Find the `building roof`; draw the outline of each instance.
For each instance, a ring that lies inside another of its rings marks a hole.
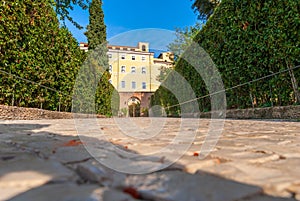
[[[139,46],[141,42],[139,42],[137,46],[130,46],[118,45],[114,45],[108,44],[107,47],[110,50],[117,50],[130,51],[142,53],[146,53],[150,54],[157,55],[157,51],[149,51],[149,48],[148,51],[142,51]],[[161,61],[157,59],[163,59],[163,53],[170,53],[168,52],[159,52],[158,55],[159,56],[155,58],[157,62],[165,62],[170,63],[170,61],[165,61],[161,60]],[[81,49],[86,50],[88,49],[88,43],[84,42],[80,42],[80,45]],[[147,44],[149,44],[148,42]]]

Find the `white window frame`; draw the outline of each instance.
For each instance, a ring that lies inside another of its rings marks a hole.
[[[126,66],[121,66],[121,73],[126,73]]]
[[[142,74],[146,74],[146,67],[142,67],[142,71],[141,72]]]
[[[146,61],[146,56],[142,56],[142,61]]]
[[[134,55],[132,55],[132,60],[136,60],[136,56]]]
[[[108,58],[112,58],[112,54],[108,54]]]
[[[112,65],[109,65],[109,73],[112,73]]]
[[[131,73],[136,73],[136,67],[132,66],[131,69]]]
[[[121,57],[122,60],[125,60],[126,59],[126,55],[124,54],[122,54]]]
[[[146,89],[147,87],[146,82],[142,82],[142,89]]]

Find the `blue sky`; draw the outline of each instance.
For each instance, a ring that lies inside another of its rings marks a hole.
[[[128,0],[124,1],[118,0],[103,0],[103,9],[105,17],[105,23],[107,27],[107,37],[110,43],[116,45],[137,45],[135,43],[140,40],[153,43],[153,41],[164,38],[167,44],[174,39],[174,32],[176,28],[182,28],[194,25],[197,21],[197,17],[191,8],[192,1],[188,0],[180,0],[176,1],[172,0],[144,0],[140,1],[136,0]],[[73,19],[84,27],[86,27],[89,21],[88,16],[88,11],[75,6],[75,10],[70,12]],[[67,22],[65,23],[74,36],[79,42],[86,42],[87,40],[83,33],[86,30],[77,30],[71,23]],[[145,41],[146,37],[150,41]],[[165,46],[165,44],[161,44],[160,46]],[[121,44],[114,44],[116,43],[123,43]]]

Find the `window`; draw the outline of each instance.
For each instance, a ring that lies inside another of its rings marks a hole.
[[[121,87],[124,88],[125,88],[125,81],[121,81]]]
[[[136,82],[132,82],[132,89],[135,89],[136,87]]]
[[[109,72],[112,73],[112,65],[109,65]]]
[[[108,58],[112,58],[112,54],[108,54]]]
[[[142,61],[145,61],[146,59],[146,57],[144,56],[142,56]]]
[[[142,89],[146,89],[146,82],[142,82]]]
[[[135,56],[132,56],[132,60],[135,60]]]
[[[121,55],[121,59],[125,60],[123,59],[125,59],[125,55]]]
[[[146,67],[142,67],[142,74],[146,74]]]
[[[112,80],[110,78],[109,83],[112,84]]]
[[[142,51],[146,51],[146,46],[144,45],[142,45]]]
[[[121,66],[121,73],[125,73],[126,71],[126,67],[125,66]]]
[[[136,73],[136,67],[131,67],[131,73]]]

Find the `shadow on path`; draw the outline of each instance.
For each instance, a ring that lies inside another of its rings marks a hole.
[[[94,200],[90,198],[97,197],[95,200],[111,200],[115,201],[128,200],[144,200],[187,201],[252,201],[256,200],[267,201],[280,200],[285,201],[294,199],[280,198],[272,197],[264,194],[262,188],[229,180],[215,175],[209,174],[200,170],[195,174],[189,174],[183,171],[184,168],[178,164],[174,164],[168,168],[157,172],[141,175],[132,175],[119,173],[107,168],[99,163],[88,153],[75,133],[69,136],[36,130],[50,126],[50,124],[34,124],[0,123],[0,200],[41,200],[45,201],[59,200]],[[95,138],[90,138],[94,143],[99,144],[99,149],[105,150],[105,144],[110,142],[100,141]],[[148,162],[163,163],[160,159],[153,159]],[[119,145],[119,148],[125,151],[130,151]],[[128,160],[120,157],[119,160]],[[106,157],[110,157],[109,153]]]

